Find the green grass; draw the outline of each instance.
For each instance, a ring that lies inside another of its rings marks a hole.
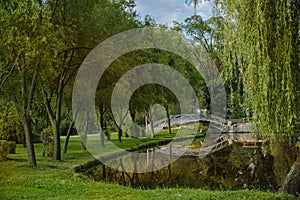
[[[89,135],[87,138],[87,149],[93,151],[93,155],[97,157],[101,156],[106,156],[120,151],[120,149],[127,150],[127,151],[136,150],[142,147],[146,147],[144,145],[151,143],[151,146],[159,146],[158,141],[169,141],[175,138],[179,138],[177,134],[178,130],[176,129],[172,130],[172,134],[169,134],[167,129],[163,129],[158,134],[157,132],[154,138],[146,137],[135,138],[131,137],[122,137],[122,143],[118,142],[118,137],[117,133],[112,134],[110,138],[110,142],[105,141],[105,148],[100,149],[94,148],[100,143],[99,139],[101,138],[97,135]],[[188,127],[184,127],[180,130],[181,134],[181,137],[188,137],[190,138],[196,136],[191,134],[191,129],[195,130],[196,127],[190,126]],[[185,146],[190,145],[192,141],[173,141],[175,145]],[[195,145],[190,146],[196,148],[200,148],[200,142],[201,138],[194,141]],[[198,133],[197,136],[203,136],[204,133]],[[114,148],[117,146],[118,148]]]
[[[20,145],[17,146],[17,154],[9,154],[10,161],[0,162],[0,199],[3,200],[7,199],[11,200],[24,199],[74,199],[131,199],[204,199],[292,199],[297,199],[284,194],[277,194],[265,192],[244,190],[240,191],[207,191],[198,189],[176,188],[167,189],[159,188],[152,190],[135,189],[131,188],[103,182],[97,182],[90,180],[84,176],[73,171],[73,167],[93,159],[89,153],[81,150],[80,142],[78,138],[71,138],[68,153],[63,156],[63,161],[59,162],[55,162],[48,158],[41,157],[41,144],[35,144],[37,159],[37,167],[29,167],[26,158],[26,150]]]
[[[159,133],[153,138],[141,138],[123,137],[122,139],[122,143],[119,143],[117,140],[117,135],[112,135],[111,139],[114,144],[123,149],[129,150],[132,147],[136,147],[134,146],[146,144],[152,142],[157,142],[163,140],[173,139],[176,133],[177,132],[171,133],[173,134],[168,134],[166,130],[164,130]]]
[[[117,142],[117,134],[115,134],[111,135],[111,139],[112,143],[120,148],[127,150],[129,150],[133,147],[135,147],[138,145],[144,145],[148,143],[156,142],[164,140],[169,140],[177,137],[179,135],[176,135],[178,131],[178,129],[174,129],[172,130],[172,134],[169,134],[167,129],[162,129],[158,134],[157,132],[154,138],[142,138],[122,137],[122,143]],[[195,125],[185,126],[180,129],[180,134],[182,137],[189,136],[196,136],[191,134],[191,131],[193,131],[197,130],[198,126],[198,124]],[[196,147],[200,147],[198,142],[202,139],[198,139],[194,142]],[[204,136],[205,132],[201,133],[197,133],[196,135],[199,136]],[[181,143],[185,145],[185,142],[177,142],[176,144],[180,145]]]

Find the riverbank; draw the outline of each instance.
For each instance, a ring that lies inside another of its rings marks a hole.
[[[297,199],[292,196],[284,194],[275,194],[270,192],[252,191],[245,190],[237,191],[207,191],[198,189],[176,188],[158,188],[151,190],[134,189],[104,182],[96,182],[78,173],[74,173],[74,166],[93,160],[93,157],[87,152],[81,150],[80,142],[78,138],[71,138],[69,146],[68,153],[63,156],[63,161],[59,162],[52,161],[51,158],[43,158],[41,152],[42,144],[35,144],[38,167],[29,167],[27,163],[26,149],[19,145],[17,147],[16,154],[11,154],[7,157],[11,160],[0,163],[0,189],[1,199],[65,199],[137,199],[256,199]]]

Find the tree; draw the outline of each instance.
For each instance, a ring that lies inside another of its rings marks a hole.
[[[189,5],[193,4],[194,10],[194,15],[196,15],[197,9],[197,5],[203,1],[201,0],[185,0],[185,2],[188,6]]]
[[[36,165],[36,161],[32,137],[32,132],[31,113],[34,95],[36,88],[36,84],[40,62],[45,49],[42,45],[45,45],[45,39],[41,33],[42,31],[42,13],[41,4],[35,1],[21,1],[16,0],[12,1],[5,1],[0,3],[1,21],[1,30],[3,39],[1,41],[1,58],[1,65],[8,66],[9,72],[6,76],[10,75],[14,77],[7,80],[5,87],[5,95],[10,96],[16,108],[19,118],[22,123],[24,131],[27,150],[28,160],[29,164]]]
[[[209,25],[207,21],[204,21],[200,15],[194,15],[189,18],[185,19],[184,23],[180,23],[176,22],[176,25],[179,30],[184,30],[188,35],[192,36],[195,40],[199,41],[203,45],[207,52],[213,52],[213,39],[212,34],[213,30]]]
[[[239,70],[239,79],[235,79],[244,86],[239,88],[244,97],[239,97],[246,109],[247,113],[259,127],[260,131],[263,136],[276,142],[286,140],[293,144],[299,135],[299,118],[300,114],[299,91],[300,84],[299,79],[300,72],[299,67],[300,45],[299,27],[300,17],[300,2],[296,0],[281,0],[275,1],[271,0],[261,1],[244,0],[242,1],[216,1],[217,5],[220,6],[225,17],[225,41],[223,63],[224,61],[224,70],[223,72],[228,81],[232,79],[232,74]],[[299,167],[300,153],[298,158],[287,178],[280,191],[286,191],[294,194],[299,193],[300,172]],[[234,87],[233,84],[229,87]]]
[[[133,11],[134,1],[126,1],[124,0],[113,3],[108,0],[88,0],[83,2],[67,0],[60,1],[56,0],[40,1],[42,0],[31,0],[25,1],[13,0],[11,1],[5,1],[0,3],[1,38],[0,41],[0,80],[1,96],[11,98],[15,106],[23,125],[28,153],[28,159],[30,164],[36,165],[35,155],[32,138],[33,132],[32,124],[39,131],[48,126],[48,121],[50,121],[53,131],[54,141],[54,160],[60,160],[60,124],[63,118],[67,115],[67,111],[62,104],[65,91],[71,89],[71,87],[67,87],[74,79],[76,72],[84,58],[93,47],[108,37],[131,28],[137,27],[139,24],[135,18],[137,14]],[[44,103],[44,107],[40,106],[41,99]],[[48,116],[43,117],[45,111]],[[37,92],[42,95],[33,95]]]
[[[83,60],[90,50],[106,38],[128,28],[136,24],[132,14],[127,11],[127,6],[131,6],[130,2],[121,2],[113,4],[106,0],[103,0],[99,2],[95,0],[89,0],[88,2],[64,1],[55,5],[56,12],[51,22],[63,33],[63,37],[58,39],[62,45],[60,49],[57,49],[57,55],[58,62],[52,62],[49,67],[52,70],[51,77],[47,76],[47,70],[42,78],[43,78],[42,90],[44,95],[44,104],[48,114],[54,133],[54,160],[61,160],[60,145],[60,129],[62,109],[62,101],[65,88],[74,78],[74,76]],[[108,30],[112,30],[104,32],[101,30]]]

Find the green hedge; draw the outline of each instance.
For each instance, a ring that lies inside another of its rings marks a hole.
[[[44,157],[52,157],[53,155],[54,150],[53,141],[53,132],[51,127],[48,127],[44,129],[43,130],[41,133],[40,137],[43,144],[42,155]]]
[[[9,145],[9,153],[14,154],[16,153],[16,142],[12,141],[8,141]]]
[[[7,155],[10,153],[16,153],[16,142],[3,140],[0,140],[0,161],[4,161],[7,160]]]
[[[5,140],[0,140],[0,161],[4,161],[7,160],[7,156],[9,153],[10,148],[9,147],[9,142]]]

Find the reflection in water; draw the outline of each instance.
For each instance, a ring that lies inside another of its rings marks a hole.
[[[236,144],[223,150],[203,158],[191,156],[182,156],[170,165],[161,169],[157,170],[154,161],[154,156],[159,156],[159,152],[151,151],[147,155],[147,162],[143,163],[136,163],[137,159],[129,156],[115,159],[111,161],[118,165],[118,170],[102,165],[87,172],[97,181],[104,180],[117,183],[128,186],[150,188],[154,188],[158,186],[169,187],[178,186],[213,189],[240,189],[247,188],[251,189],[255,188],[264,189],[276,189],[277,185],[276,178],[274,174],[274,158],[270,153],[262,152],[261,148],[253,149],[249,149],[242,148],[242,145]],[[125,169],[128,162],[134,163],[134,167],[147,167],[149,172],[145,173],[127,173]],[[164,156],[162,162],[169,162]]]

